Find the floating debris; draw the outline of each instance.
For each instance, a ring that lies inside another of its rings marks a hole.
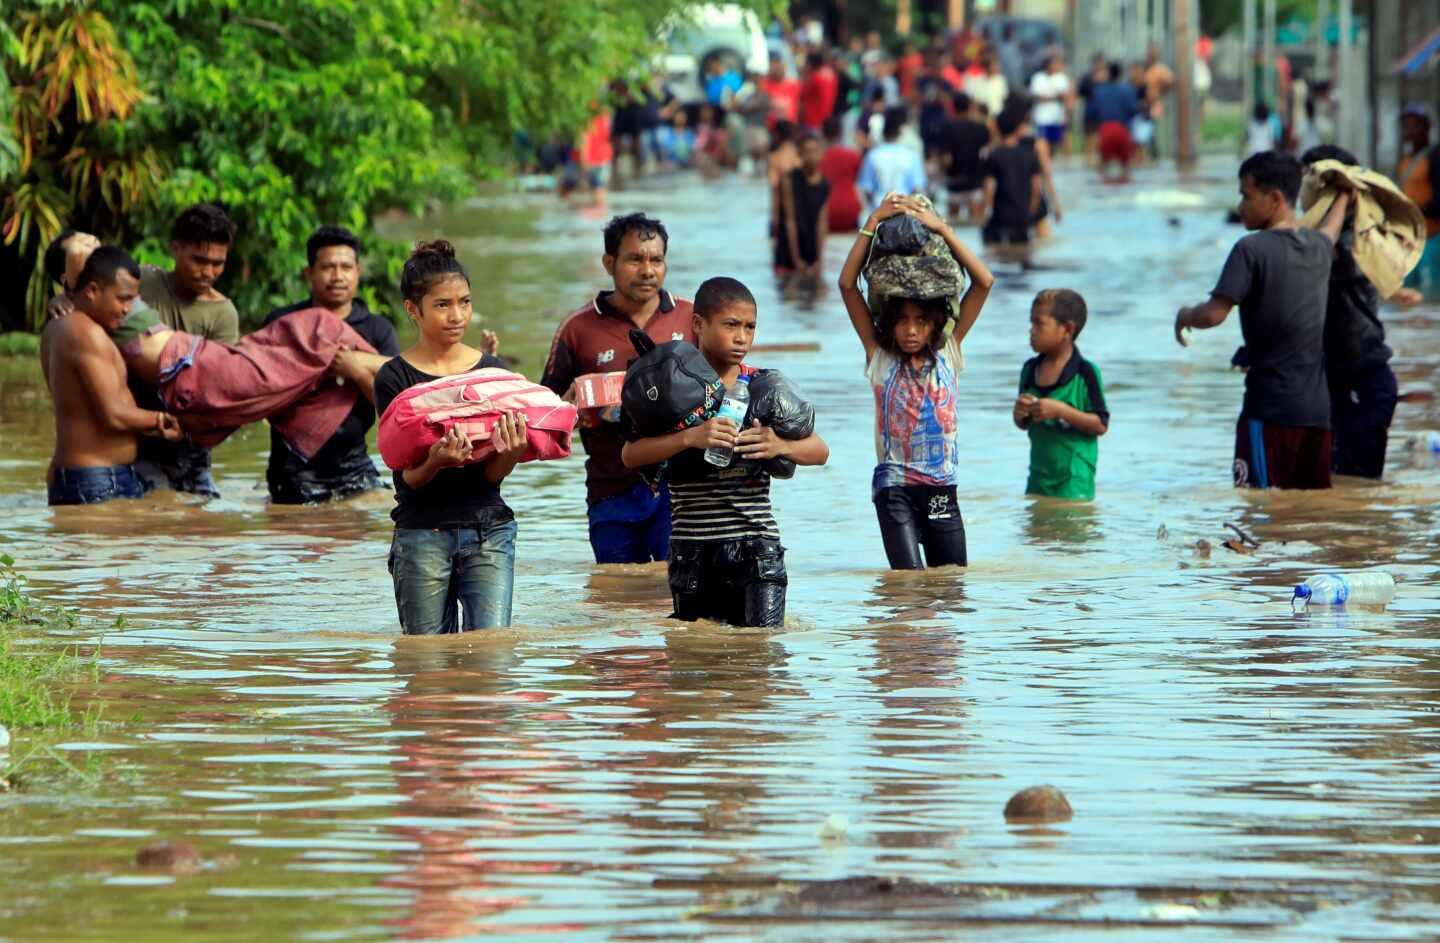
[[[166,870],[178,873],[188,873],[199,869],[203,861],[198,849],[186,842],[175,842],[161,841],[143,847],[136,853],[135,862],[138,867],[149,869]]]
[[[1013,823],[1038,823],[1068,821],[1072,818],[1073,811],[1066,797],[1060,789],[1051,785],[1037,785],[1020,791],[1013,795],[1007,803],[1004,812],[1006,820]]]

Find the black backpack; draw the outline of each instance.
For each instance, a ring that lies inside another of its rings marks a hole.
[[[688,342],[677,340],[658,345],[643,331],[631,329],[630,338],[640,356],[628,365],[622,389],[622,409],[628,434],[633,438],[651,437],[685,429],[707,421],[717,413],[725,395],[725,389],[718,376],[700,351]]]

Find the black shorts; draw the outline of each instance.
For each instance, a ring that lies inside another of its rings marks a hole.
[[[784,563],[784,549],[778,541],[759,537],[725,541],[701,541],[671,540],[668,575],[674,608],[673,618],[689,621],[705,618],[726,622],[736,626],[781,627],[784,621],[788,577]]]
[[[967,193],[983,189],[983,178],[977,171],[952,174],[946,181],[946,188],[951,193]]]
[[[954,565],[965,566],[968,562],[965,530],[955,486],[907,485],[880,489],[873,498],[889,565],[893,569],[922,569],[928,566]],[[923,546],[924,560],[920,557]]]
[[[982,241],[989,245],[1025,245],[1031,241],[1029,226],[1018,226],[999,224],[991,222],[986,224],[982,230]]]

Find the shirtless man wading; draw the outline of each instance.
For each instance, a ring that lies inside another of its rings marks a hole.
[[[140,268],[127,253],[117,247],[103,246],[92,252],[73,284],[74,315],[53,320],[45,327],[41,339],[41,362],[54,405],[56,446],[47,475],[48,495],[50,505],[98,503],[120,497],[140,498],[146,490],[134,468],[141,434],[178,442],[182,436],[178,420],[168,413],[138,408],[128,386],[125,365],[109,334],[126,318],[139,293]]]

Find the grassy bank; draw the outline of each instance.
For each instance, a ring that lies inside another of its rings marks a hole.
[[[32,356],[37,354],[39,349],[39,335],[22,332],[11,332],[9,333],[0,333],[0,356]]]
[[[18,784],[20,775],[45,775],[45,768],[89,780],[94,773],[83,771],[53,748],[47,733],[78,729],[93,731],[99,718],[94,710],[80,711],[72,706],[72,691],[77,685],[98,680],[98,650],[84,654],[77,645],[57,647],[47,643],[46,636],[58,630],[73,630],[77,621],[72,611],[40,604],[24,588],[24,578],[15,571],[13,558],[0,554],[0,725],[11,733],[8,754],[0,747],[0,791]]]

